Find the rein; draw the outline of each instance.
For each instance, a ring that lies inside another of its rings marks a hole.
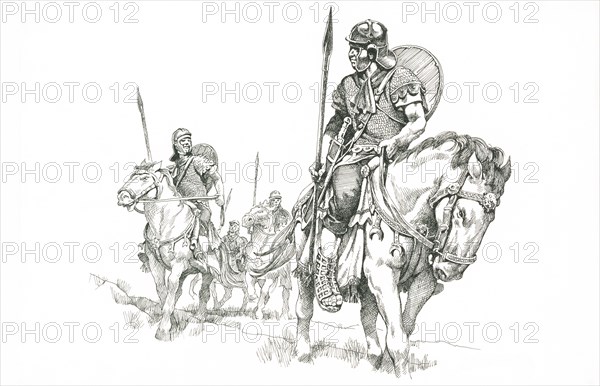
[[[429,205],[434,209],[444,197],[449,197],[449,201],[444,208],[442,223],[438,225],[437,233],[434,239],[430,240],[411,224],[405,220],[393,202],[384,184],[385,172],[384,168],[380,164],[380,171],[379,190],[381,191],[384,201],[388,202],[388,207],[393,218],[389,218],[378,201],[377,196],[373,190],[372,192],[373,200],[378,212],[387,223],[397,232],[413,238],[419,243],[431,250],[433,254],[439,256],[443,259],[458,264],[472,264],[477,260],[477,256],[461,256],[451,253],[446,250],[446,245],[451,225],[451,217],[459,198],[467,199],[478,202],[482,206],[486,212],[494,211],[497,205],[498,200],[495,194],[491,193],[483,194],[464,191],[462,189],[467,177],[467,169],[463,170],[457,183],[452,183],[432,196],[429,200]],[[381,159],[380,163],[384,163],[384,155],[385,149],[382,149]]]

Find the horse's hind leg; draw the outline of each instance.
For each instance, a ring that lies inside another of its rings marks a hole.
[[[374,368],[378,369],[381,365],[383,357],[383,351],[378,338],[376,324],[379,313],[375,296],[371,292],[365,279],[363,279],[359,288],[359,292],[361,307],[360,313],[361,321],[365,335],[367,344],[367,358]]]

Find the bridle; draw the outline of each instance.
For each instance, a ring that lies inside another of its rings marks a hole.
[[[408,235],[427,248],[431,250],[434,257],[439,256],[442,261],[446,260],[458,264],[472,264],[476,262],[477,256],[462,256],[448,252],[447,240],[451,227],[452,214],[459,198],[471,200],[480,204],[486,212],[494,212],[499,203],[499,198],[493,193],[487,193],[483,194],[474,192],[464,191],[463,187],[468,175],[468,169],[466,168],[462,171],[457,182],[448,184],[445,188],[437,191],[433,196],[429,198],[429,204],[434,210],[442,199],[448,197],[449,199],[443,211],[442,223],[438,225],[436,236],[433,240],[427,238],[425,232],[421,232],[405,220],[393,203],[385,187],[385,169],[383,164],[384,150],[382,149],[380,165],[380,191],[389,208],[392,213],[393,219],[388,218],[380,208],[381,215],[400,233],[408,233]],[[376,206],[380,206],[376,199],[376,193],[371,194],[375,199]],[[431,265],[434,260],[430,260]]]
[[[136,211],[143,214],[145,211],[137,209],[137,205],[140,201],[145,196],[152,191],[156,189],[156,193],[154,198],[151,199],[158,200],[159,196],[160,197],[162,189],[160,183],[165,174],[161,174],[160,178],[156,176],[156,174],[143,169],[137,169],[131,176],[129,180],[117,193],[125,192],[129,194],[132,200],[131,204]],[[132,177],[137,176],[147,175],[151,176],[153,180],[152,184],[137,195],[130,189],[131,179]]]
[[[445,188],[440,190],[429,199],[430,206],[435,209],[442,199],[448,197],[449,199],[443,210],[442,222],[438,226],[436,237],[433,241],[433,246],[432,250],[434,255],[438,255],[442,260],[446,260],[458,264],[473,264],[477,260],[477,256],[461,256],[447,251],[447,241],[451,226],[452,214],[459,198],[470,200],[479,203],[483,208],[485,212],[494,212],[499,200],[494,193],[487,193],[483,194],[474,192],[464,191],[463,187],[468,174],[467,169],[464,169],[461,174],[458,182],[448,184]]]

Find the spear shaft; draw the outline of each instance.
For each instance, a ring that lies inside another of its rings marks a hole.
[[[319,116],[319,122],[317,136],[317,141],[314,168],[317,172],[321,169],[321,155],[323,142],[324,122],[325,106],[326,100],[328,76],[330,59],[332,53],[333,43],[332,18],[332,10],[330,7],[327,24],[322,46],[323,50],[323,63],[321,77],[321,94]],[[312,224],[309,243],[309,261],[312,263],[316,247],[315,239],[319,232],[317,219],[320,193],[319,184],[317,180],[314,184],[312,214]]]
[[[147,153],[148,161],[152,161],[152,157],[150,148],[149,139],[146,123],[144,108],[142,98],[139,89],[139,87],[137,87],[137,102],[139,111],[140,111],[142,123],[145,142]]]
[[[255,170],[254,183],[253,202],[253,207],[256,206],[257,194],[258,173],[259,171],[259,153],[257,152],[255,160]]]

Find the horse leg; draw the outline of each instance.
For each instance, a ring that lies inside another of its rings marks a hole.
[[[159,299],[159,305],[160,309],[164,305],[167,293],[166,289],[165,278],[165,267],[157,260],[153,252],[148,251],[147,255],[149,259],[149,267],[152,275],[154,279],[157,292]]]
[[[201,273],[201,281],[202,279],[201,287],[199,293],[199,297],[198,310],[197,315],[201,318],[205,318],[207,311],[207,306],[209,299],[211,295],[211,288],[213,288],[213,276],[209,273]],[[216,303],[216,297],[215,300]]]
[[[193,298],[195,298],[196,294],[194,290],[197,284],[201,279],[201,275],[196,273],[190,283],[189,291],[189,295]]]
[[[403,330],[401,301],[398,286],[399,277],[400,273],[398,269],[394,269],[388,266],[384,263],[380,264],[370,259],[365,259],[365,275],[368,280],[368,285],[376,300],[379,311],[386,325],[386,348],[391,358],[394,365],[394,369],[397,377],[406,372],[408,368],[409,353],[410,343]]]
[[[223,306],[232,296],[232,288],[224,287],[224,294],[220,301],[215,305],[215,309],[219,309],[223,307]]]
[[[420,274],[415,277],[408,290],[407,301],[402,315],[403,325],[403,330],[409,338],[414,330],[417,315],[425,304],[433,295],[436,288],[437,281],[433,275],[433,271],[430,269],[425,269]]]
[[[369,290],[367,282],[363,279],[359,288],[359,293],[361,306],[360,313],[361,321],[366,338],[367,348],[367,358],[374,368],[378,370],[381,365],[383,357],[383,351],[378,337],[376,324],[379,313],[376,299],[372,292]]]
[[[176,295],[180,286],[180,279],[186,267],[184,263],[180,262],[173,262],[171,270],[166,284],[167,290],[166,298],[162,310],[162,316],[155,337],[160,340],[171,340],[170,329],[171,331],[172,324],[170,319],[175,306]]]
[[[209,285],[210,296],[213,300],[213,309],[215,309],[215,310],[219,308],[218,305],[219,303],[218,298],[217,287],[216,289],[217,281],[215,280],[214,279],[211,283],[210,287]]]
[[[309,272],[299,266],[298,268],[298,275],[299,293],[296,305],[297,325],[297,344],[296,349],[299,361],[310,361],[311,357],[310,336],[310,324],[314,311],[314,288],[313,279]]]
[[[252,303],[256,301],[257,299],[256,293],[255,286],[257,280],[248,272],[246,272],[244,278],[244,279],[249,297],[249,301]]]
[[[243,299],[241,307],[241,311],[243,312],[245,311],[248,304],[249,298],[249,294],[247,288],[244,286],[241,287],[241,288],[243,292]]]
[[[267,278],[267,279],[259,281],[260,293],[257,305],[255,310],[254,317],[261,320],[264,316],[264,308],[270,296],[271,288],[275,286],[275,282],[272,278]]]
[[[292,319],[293,317],[290,311],[289,301],[290,297],[291,289],[287,288],[286,286],[282,287],[282,304],[283,302],[282,311],[282,317],[286,318],[287,319]]]

